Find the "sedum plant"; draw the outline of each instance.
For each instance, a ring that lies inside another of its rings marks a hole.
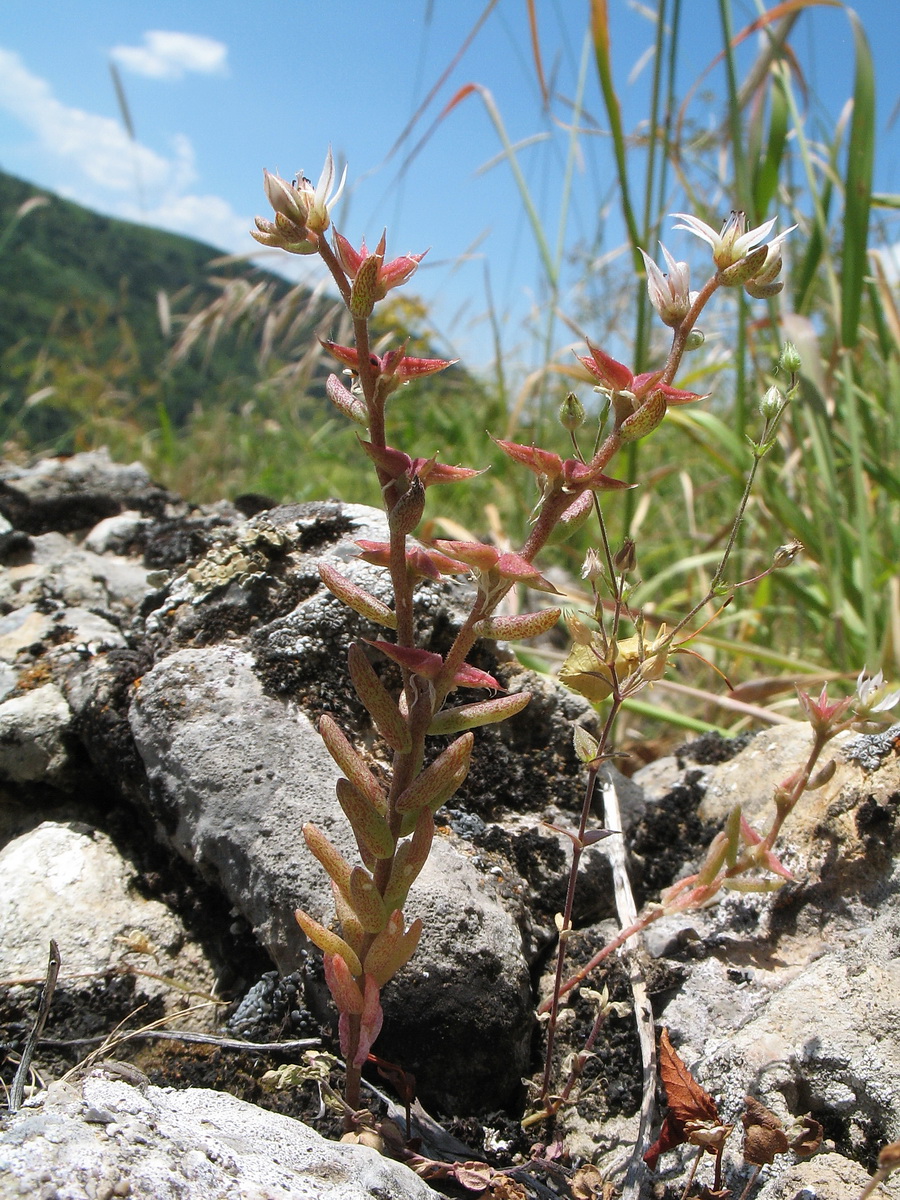
[[[574,396],[564,403],[560,421],[572,437],[572,457],[539,446],[494,439],[504,454],[536,476],[537,492],[530,532],[516,553],[479,542],[440,540],[425,546],[411,540],[424,515],[429,488],[467,481],[481,472],[472,467],[446,463],[388,444],[389,402],[399,387],[452,365],[444,360],[408,356],[403,344],[376,355],[372,348],[369,321],[377,304],[412,277],[424,255],[411,253],[387,261],[385,235],[372,250],[363,241],[358,249],[331,226],[331,211],[340,193],[330,150],[317,186],[301,175],[291,183],[265,171],[264,185],[275,219],[256,218],[256,240],[289,253],[320,256],[336,286],[353,326],[352,344],[322,343],[349,375],[349,383],[330,375],[326,391],[336,410],[361,427],[360,446],[377,476],[390,532],[389,542],[361,542],[361,556],[389,572],[393,593],[392,607],[358,587],[331,566],[320,566],[323,583],[339,600],[385,630],[384,637],[348,647],[352,685],[393,754],[389,779],[381,783],[330,715],[322,716],[318,730],[341,773],[336,794],[355,836],[360,862],[350,863],[313,822],[302,829],[307,845],[332,882],[339,932],[297,911],[302,932],[324,953],[325,976],[338,1011],[340,1046],[346,1061],[346,1103],[350,1112],[360,1107],[360,1073],[382,1026],[381,989],[414,954],[423,926],[405,915],[410,889],[429,856],[436,810],[465,782],[479,726],[511,719],[529,703],[528,692],[504,696],[498,680],[466,662],[478,638],[524,639],[547,632],[561,616],[558,607],[508,616],[496,614],[507,593],[519,586],[555,593],[534,562],[542,549],[597,514],[603,546],[599,561],[609,580],[624,580],[630,552],[611,553],[597,495],[631,486],[607,474],[618,452],[657,430],[670,407],[706,398],[673,385],[684,355],[700,338],[695,324],[719,288],[742,288],[750,297],[767,298],[781,289],[781,235],[768,241],[774,220],[748,231],[743,213],[732,213],[719,234],[691,215],[680,214],[680,227],[700,236],[712,249],[713,271],[698,291],[691,291],[688,267],[664,250],[666,274],[645,254],[650,299],[659,317],[672,331],[671,349],[659,370],[636,374],[589,341],[580,362],[605,401],[591,452],[581,452],[576,435],[585,413]],[[594,699],[611,694],[620,700],[662,674],[677,630],[645,643],[639,626],[633,639],[622,639],[623,589],[617,588],[614,625],[608,632],[575,636],[582,655],[567,681]],[[467,574],[476,583],[471,606],[447,655],[441,656],[414,644],[415,589],[420,580]],[[381,655],[399,665],[403,685],[397,696],[385,689],[370,656]],[[756,460],[771,446],[783,401],[771,404]],[[584,751],[595,766],[606,756],[609,721],[602,741]],[[429,737],[457,734],[438,756],[429,755]],[[586,844],[589,797],[575,847]],[[457,704],[457,691],[482,693],[473,700]],[[732,854],[733,830],[720,862]]]

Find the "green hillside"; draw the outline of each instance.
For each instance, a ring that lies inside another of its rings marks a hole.
[[[255,489],[279,498],[317,498],[358,489],[356,429],[332,410],[323,392],[326,375],[335,366],[320,348],[316,335],[343,338],[338,306],[259,268],[224,262],[216,248],[182,236],[106,217],[0,172],[0,448],[6,453],[65,452],[105,445],[119,458],[141,457],[162,482],[199,500]],[[427,455],[461,440],[477,462],[486,457],[484,427],[503,428],[502,404],[458,365],[441,375],[425,379],[394,402],[395,417],[406,429],[405,440]],[[409,293],[386,307],[372,331],[408,343],[410,354],[438,355],[425,308]],[[374,476],[368,500],[379,502]]]
[[[33,447],[71,449],[78,440],[78,428],[91,416],[103,419],[115,407],[121,420],[143,424],[160,403],[177,429],[202,396],[217,392],[227,380],[236,393],[238,380],[253,380],[257,373],[255,350],[235,329],[220,337],[214,357],[191,356],[170,370],[163,367],[178,329],[178,316],[198,310],[221,294],[221,286],[211,281],[210,264],[222,256],[215,248],[185,237],[105,217],[6,174],[0,173],[0,429]],[[291,289],[280,277],[241,266],[221,264],[213,268],[216,279],[265,280],[271,298],[280,299]],[[160,320],[160,297],[175,316],[174,330],[165,335]],[[51,387],[54,393],[26,407],[28,397]],[[20,207],[37,196],[46,202],[23,213]]]

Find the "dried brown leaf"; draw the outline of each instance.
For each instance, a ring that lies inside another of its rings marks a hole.
[[[475,1161],[470,1161],[454,1165],[451,1169],[452,1176],[466,1191],[483,1192],[489,1188],[495,1170],[487,1164]]]
[[[756,1165],[767,1165],[772,1163],[776,1155],[786,1153],[790,1147],[781,1122],[777,1116],[753,1097],[745,1096],[745,1108],[741,1120],[745,1131],[742,1148],[743,1156],[746,1162]]]
[[[790,1147],[797,1156],[804,1158],[810,1157],[819,1151],[824,1134],[823,1127],[818,1121],[807,1114],[800,1119],[801,1130],[790,1142]]]
[[[661,1154],[685,1142],[697,1146],[718,1157],[733,1127],[722,1123],[713,1099],[697,1082],[683,1061],[671,1045],[667,1029],[663,1029],[660,1038],[660,1074],[666,1093],[669,1109],[657,1140],[644,1154],[644,1159],[652,1170]]]
[[[492,1180],[487,1195],[493,1200],[528,1200],[528,1193],[522,1185],[504,1175],[499,1175]]]
[[[663,1029],[660,1038],[660,1075],[665,1089],[670,1112],[682,1126],[690,1122],[721,1123],[715,1102],[709,1093],[698,1084],[683,1061],[671,1045],[667,1029]]]
[[[601,1174],[597,1167],[591,1164],[585,1164],[576,1171],[571,1183],[571,1192],[574,1200],[592,1200],[603,1195],[604,1186]]]

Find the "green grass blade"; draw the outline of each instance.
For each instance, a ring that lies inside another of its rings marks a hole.
[[[855,70],[853,110],[848,147],[845,196],[842,262],[841,338],[843,347],[851,348],[857,343],[862,297],[867,270],[867,248],[874,159],[875,99],[874,67],[867,38],[858,17],[849,9],[848,14],[853,29],[855,49]]]
[[[789,112],[783,77],[775,75],[770,92],[770,110],[765,155],[757,168],[753,182],[754,224],[763,222],[776,195],[786,147],[789,128]]]
[[[620,192],[621,205],[636,268],[639,272],[643,269],[639,249],[641,242],[635,211],[631,199],[627,166],[627,148],[622,122],[621,110],[613,78],[611,41],[607,0],[591,0],[591,26],[595,60],[602,93],[609,121]]]

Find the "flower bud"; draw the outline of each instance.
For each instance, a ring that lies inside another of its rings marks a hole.
[[[690,292],[690,278],[689,267],[686,262],[677,262],[664,246],[660,243],[669,270],[668,274],[664,274],[652,259],[641,249],[647,273],[648,293],[653,306],[664,323],[671,328],[677,328],[688,314],[696,294]]]
[[[759,411],[764,420],[768,422],[777,418],[783,407],[786,401],[783,395],[776,386],[772,386],[767,391],[760,402]]]
[[[685,351],[691,351],[699,348],[705,343],[705,335],[700,329],[693,329],[689,333],[685,343]]]
[[[792,564],[798,553],[802,552],[804,548],[802,543],[795,539],[788,543],[777,548],[774,554],[772,564],[772,570],[782,569]]]
[[[783,346],[779,360],[779,367],[789,374],[795,374],[800,371],[802,364],[802,360],[796,346],[791,341],[786,341]]]
[[[574,433],[585,421],[585,412],[582,404],[576,395],[570,391],[560,406],[558,415],[561,424],[567,432]]]
[[[613,561],[614,565],[619,572],[624,574],[634,570],[636,563],[635,541],[629,537],[626,537],[623,542],[620,548],[613,557]]]

